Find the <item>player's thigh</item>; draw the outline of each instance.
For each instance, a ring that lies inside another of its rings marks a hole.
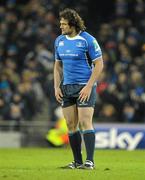
[[[75,128],[77,126],[78,122],[78,113],[77,106],[75,105],[71,105],[73,106],[64,107],[62,108],[64,117],[66,120],[67,126],[71,128],[71,127]]]
[[[80,123],[82,128],[85,129],[92,129],[92,121],[94,112],[94,108],[92,107],[78,107],[78,117],[79,123]]]

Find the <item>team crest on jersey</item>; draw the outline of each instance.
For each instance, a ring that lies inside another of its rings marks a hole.
[[[64,41],[60,41],[59,44],[59,46],[64,46]]]
[[[98,51],[99,50],[99,46],[96,40],[93,40],[93,44],[94,44],[95,51]]]
[[[80,41],[76,43],[76,46],[79,47],[84,47],[84,43]]]
[[[67,51],[66,49],[66,53],[70,53],[72,51],[68,49]]]

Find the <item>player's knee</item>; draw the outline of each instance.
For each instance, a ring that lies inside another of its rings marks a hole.
[[[69,131],[74,132],[78,129],[77,124],[73,121],[67,121],[68,132]]]
[[[80,121],[80,125],[83,131],[84,130],[91,129],[92,127],[92,123],[90,121],[84,120],[82,121]]]

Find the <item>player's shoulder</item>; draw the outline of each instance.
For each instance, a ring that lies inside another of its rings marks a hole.
[[[90,40],[94,40],[96,38],[89,33],[85,31],[82,31],[80,34],[81,38],[82,37],[88,41]]]
[[[64,35],[60,35],[56,38],[55,42],[56,46],[60,41],[64,40],[65,36]]]

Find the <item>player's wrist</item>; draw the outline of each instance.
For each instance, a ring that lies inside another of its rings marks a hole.
[[[60,88],[60,87],[61,86],[57,86],[53,88],[56,90]]]
[[[87,83],[87,87],[92,88],[94,84],[92,83]]]

